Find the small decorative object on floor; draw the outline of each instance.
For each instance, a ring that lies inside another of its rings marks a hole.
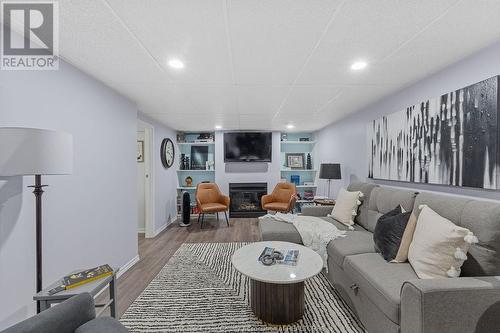
[[[286,142],[287,140],[287,133],[282,133],[281,137],[281,141]]]
[[[77,287],[81,285],[89,283],[95,280],[97,280],[107,276],[113,275],[113,269],[109,265],[105,264],[100,266],[74,273],[64,277],[63,282],[65,289],[69,289]]]
[[[191,213],[190,215],[191,209],[191,202],[190,195],[188,191],[184,191],[182,194],[182,218],[178,220],[180,221],[179,224],[182,227],[186,227],[190,225]]]
[[[296,186],[299,185],[300,185],[300,176],[298,175],[291,175],[290,177],[291,183],[295,184]]]
[[[307,154],[306,169],[311,170],[312,168],[312,162],[310,153]]]
[[[191,187],[192,185],[193,180],[191,176],[187,176],[185,179],[186,185],[187,187]]]

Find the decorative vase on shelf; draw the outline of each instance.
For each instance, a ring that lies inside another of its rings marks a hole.
[[[307,154],[306,169],[311,170],[312,168],[312,162],[310,153]]]
[[[185,154],[181,154],[180,165],[180,170],[185,170],[185,158],[186,160]]]
[[[191,187],[192,185],[193,180],[191,176],[187,176],[185,179],[186,185],[187,187]]]
[[[190,158],[191,157],[187,156],[185,158],[185,170],[189,170],[191,169],[190,166]]]

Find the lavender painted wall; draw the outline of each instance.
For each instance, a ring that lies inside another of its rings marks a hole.
[[[362,110],[321,130],[317,133],[318,147],[318,154],[320,162],[338,162],[342,164],[343,180],[332,183],[333,194],[342,186],[346,186],[353,180],[363,181],[367,180],[368,168],[367,134],[366,129],[367,122],[381,116],[395,112],[434,96],[438,96],[500,74],[500,43],[497,43],[474,54],[432,75],[413,84],[394,94],[389,96]],[[390,186],[417,189],[421,191],[430,191],[495,200],[500,200],[500,191],[456,187],[376,180],[376,183]],[[319,194],[324,193],[326,186],[325,181],[320,181]]]
[[[154,130],[153,164],[154,172],[155,208],[155,233],[159,232],[176,219],[177,215],[176,204],[176,195],[177,179],[176,170],[178,167],[178,163],[179,150],[177,145],[175,146],[176,152],[175,151],[176,159],[172,167],[168,169],[163,168],[160,158],[160,151],[161,143],[164,138],[170,138],[175,144],[176,140],[176,131],[159,123],[141,112],[139,112],[137,118],[153,126]]]

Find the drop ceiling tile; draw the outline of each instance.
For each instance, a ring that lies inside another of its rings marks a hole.
[[[359,60],[367,61],[372,66],[376,66],[378,62],[390,54],[450,8],[458,0],[445,0],[441,1],[429,0],[416,1],[350,0],[343,5],[338,16],[333,22],[324,38],[306,66],[298,82],[304,84],[377,84],[381,82],[388,83],[383,78],[351,72],[349,68],[352,62]]]
[[[216,84],[228,84],[233,83],[230,51],[226,32],[224,16],[224,0],[166,0],[106,0],[117,14],[151,53],[166,69],[171,78],[177,83]],[[181,70],[170,69],[166,64],[170,58],[177,58],[185,63],[185,68]]]
[[[278,110],[282,102],[290,89],[290,86],[251,85],[236,86],[237,102],[237,109],[239,114],[267,114],[272,117]]]
[[[86,1],[67,0],[59,2],[60,10],[60,53],[64,59],[105,83],[112,81],[125,82],[164,82],[169,80],[162,70],[125,28],[103,1]]]
[[[440,20],[434,24],[383,62],[378,68],[374,69],[375,75],[383,75],[391,81],[403,84],[409,84],[425,77],[479,50],[500,40],[500,20],[497,19],[500,12],[500,1],[494,0],[465,0],[454,7]],[[382,73],[388,66],[394,70]],[[463,24],[450,24],[450,22],[463,22]]]
[[[311,0],[307,1],[287,0],[228,0],[228,15],[236,82],[238,84],[292,84],[323,31],[341,1],[337,0]]]
[[[173,114],[151,113],[150,116],[157,121],[162,122],[178,130],[189,131],[208,131],[206,130],[214,131],[216,125],[222,125],[224,129],[234,130],[239,128],[239,120],[238,115],[217,115],[195,114]]]
[[[340,95],[343,87],[335,86],[295,86],[291,91],[281,109],[279,113],[285,115],[294,114],[310,114],[315,112]]]

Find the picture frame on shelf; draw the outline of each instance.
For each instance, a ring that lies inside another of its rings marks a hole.
[[[286,153],[286,157],[287,167],[291,168],[292,169],[304,169],[305,167],[305,154],[303,153]]]
[[[144,141],[142,140],[137,140],[137,162],[142,163],[144,162]]]

